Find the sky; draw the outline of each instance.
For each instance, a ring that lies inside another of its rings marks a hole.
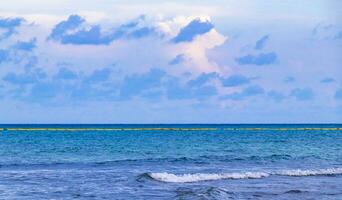
[[[338,0],[257,0],[253,1],[213,0],[164,1],[160,0],[100,0],[96,1],[82,0],[13,0],[0,2],[0,123],[342,123],[342,2]]]

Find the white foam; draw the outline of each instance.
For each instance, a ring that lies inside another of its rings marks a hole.
[[[335,175],[342,174],[342,168],[330,168],[326,169],[322,169],[304,170],[299,169],[293,170],[285,170],[281,171],[278,173],[276,173],[276,175],[291,176],[307,176],[324,175]]]
[[[177,175],[175,174],[163,172],[164,173],[149,173],[150,177],[154,179],[162,182],[179,183],[185,183],[203,181],[217,180],[226,179],[254,179],[261,178],[269,176],[269,174],[264,172],[255,172],[235,173],[217,173],[219,174],[213,173],[212,174],[206,173],[186,174]]]
[[[334,175],[338,175],[342,174],[342,168],[328,168],[326,169],[309,169],[305,170],[301,169],[289,170],[285,170],[273,172],[260,172],[256,171],[252,172],[230,173],[205,173],[183,174],[176,174],[164,172],[158,173],[149,173],[149,176],[155,180],[163,182],[176,183],[186,183],[204,181],[209,181],[225,179],[256,179],[263,178],[267,177],[271,175],[290,176],[313,176]]]

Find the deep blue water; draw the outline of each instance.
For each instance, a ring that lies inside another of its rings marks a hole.
[[[342,125],[330,125],[0,125],[0,163],[0,199],[197,199],[342,199],[342,129]],[[177,130],[158,130],[154,128],[173,128]],[[34,128],[46,128],[38,130]],[[146,128],[140,130],[134,128]],[[204,130],[200,128],[212,128]],[[58,128],[53,130],[48,128]]]

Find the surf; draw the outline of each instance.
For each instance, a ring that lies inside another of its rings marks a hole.
[[[271,172],[261,171],[238,172],[228,173],[196,173],[190,174],[192,173],[182,174],[176,174],[165,172],[145,173],[152,179],[160,182],[173,183],[189,183],[205,181],[211,181],[229,179],[259,179],[266,178],[270,176],[323,176],[342,175],[342,168],[328,168],[326,169],[305,169],[307,170],[300,169],[284,170]]]

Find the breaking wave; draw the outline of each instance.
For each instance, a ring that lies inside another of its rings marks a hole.
[[[226,173],[214,174],[216,173],[208,174],[204,173],[188,174],[177,175],[175,174],[163,172],[164,173],[149,173],[149,176],[155,180],[163,182],[182,183],[194,182],[203,181],[217,180],[224,179],[254,179],[261,178],[269,176],[269,174],[268,173],[260,172],[255,172],[235,173]]]
[[[278,173],[277,175],[288,176],[309,176],[326,175],[337,175],[342,174],[342,168],[328,168],[330,169],[325,169],[307,170],[302,170],[298,169],[294,170],[284,170]]]
[[[285,176],[307,176],[342,175],[342,168],[329,168],[327,169],[321,169],[303,170],[299,169],[293,170],[286,170],[275,172],[257,172],[259,171],[251,172],[245,172],[223,173],[205,173],[183,174],[176,174],[164,172],[156,173],[147,173],[147,176],[157,181],[171,183],[187,183],[203,181],[210,181],[226,179],[256,179],[265,178],[272,175]]]

